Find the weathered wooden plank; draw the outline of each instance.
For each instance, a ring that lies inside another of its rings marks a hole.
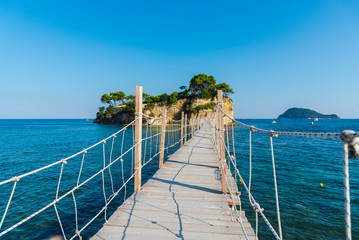
[[[169,240],[176,239],[181,239],[181,238],[189,240],[200,240],[217,239],[240,240],[246,239],[242,236],[234,234],[226,234],[224,237],[223,234],[210,233],[196,232],[191,232],[187,231],[182,234],[182,236],[176,233],[167,230],[151,229],[146,229],[146,231],[141,231],[141,229],[112,226],[105,226],[104,232],[99,233],[95,235],[92,239],[97,240],[101,240],[105,239],[110,240],[124,239],[144,239],[148,240],[169,239]],[[256,238],[249,235],[249,240],[253,240]]]
[[[175,153],[169,157],[162,167],[157,173],[142,186],[142,190],[134,193],[122,204],[103,227],[92,239],[179,239],[245,239],[243,231],[228,203],[230,199],[229,195],[223,195],[221,181],[215,179],[214,170],[218,168],[218,158],[212,144],[210,135],[211,131],[207,126],[194,134],[193,138],[189,140]],[[242,220],[245,230],[250,239],[254,239],[254,232],[244,213],[241,212]],[[236,194],[238,190],[233,178],[229,177],[229,191]]]

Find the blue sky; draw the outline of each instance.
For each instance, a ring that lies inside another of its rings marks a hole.
[[[193,75],[203,73],[214,76],[218,82],[227,82],[234,90],[235,114],[236,118],[274,118],[290,107],[305,107],[324,113],[335,113],[344,118],[359,118],[359,13],[359,1],[306,0],[294,1],[111,1],[15,1],[0,1],[0,118],[94,118],[103,93],[120,90],[134,94],[135,85],[142,85],[146,93],[155,94],[177,91],[179,86],[187,84]]]

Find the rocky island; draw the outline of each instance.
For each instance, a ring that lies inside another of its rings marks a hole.
[[[302,108],[291,108],[287,110],[277,118],[302,118],[306,119],[311,118],[333,119],[339,119],[339,117],[335,114],[331,114],[327,115],[319,113],[313,110]]]
[[[176,120],[180,119],[182,110],[188,115],[188,119],[202,117],[211,116],[214,112],[217,101],[217,90],[222,90],[224,97],[223,102],[224,111],[233,117],[233,101],[227,96],[234,93],[227,83],[223,83],[217,84],[213,76],[208,76],[205,74],[198,74],[191,79],[189,86],[180,86],[180,92],[174,92],[170,94],[165,93],[160,95],[154,96],[143,93],[143,114],[152,117],[160,117],[162,114],[164,109],[167,109],[167,115],[172,119]],[[131,94],[127,95],[121,91],[120,91],[102,95],[101,102],[108,105],[99,107],[99,111],[94,122],[101,124],[126,124],[134,120],[135,114],[135,96]],[[159,121],[155,122],[150,119],[144,118],[149,124],[159,124]]]

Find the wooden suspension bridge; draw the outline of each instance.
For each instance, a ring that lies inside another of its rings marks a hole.
[[[96,240],[129,239],[212,239],[216,238],[227,239],[258,239],[258,216],[260,215],[272,233],[275,239],[282,240],[282,235],[272,138],[281,135],[287,136],[325,138],[337,138],[343,142],[343,161],[345,204],[346,239],[351,239],[351,220],[349,186],[349,165],[348,158],[359,158],[359,133],[347,130],[339,133],[276,132],[258,128],[237,121],[226,114],[223,110],[223,100],[222,91],[218,90],[216,111],[212,118],[188,120],[186,115],[182,112],[181,120],[174,120],[169,118],[165,109],[161,118],[155,118],[161,121],[161,130],[150,136],[143,137],[142,128],[143,117],[150,118],[142,113],[142,87],[136,86],[136,116],[134,120],[117,132],[93,145],[75,154],[68,157],[26,173],[0,182],[0,186],[12,184],[12,189],[0,222],[0,237],[8,233],[53,206],[64,239],[82,239],[82,233],[99,215],[104,214],[106,222],[103,226],[91,239]],[[249,129],[249,160],[251,169],[251,132],[256,131],[269,135],[270,140],[277,213],[278,233],[274,228],[264,214],[263,210],[250,192],[250,179],[248,187],[237,168],[234,143],[233,122]],[[46,205],[20,221],[12,221],[3,228],[18,182],[23,179],[56,166],[61,166],[55,198]],[[78,223],[77,201],[75,195],[79,194],[78,189],[97,176],[102,176],[102,184],[105,206],[83,226]],[[94,151],[95,146],[102,146],[103,158],[103,168],[93,175],[85,180],[80,181],[84,160],[89,151]],[[66,197],[72,195],[75,212],[75,231],[69,234],[65,232],[56,204]],[[76,186],[60,193],[60,189],[63,170],[68,161],[77,156],[82,156],[81,166],[79,170]],[[134,180],[134,193],[120,205],[108,220],[106,217],[106,209],[113,200],[130,180]],[[241,208],[240,193],[237,187],[237,177],[248,194],[250,203],[256,215],[255,232]],[[143,186],[141,182],[142,168],[155,158],[159,160],[159,169]],[[135,125],[133,145],[124,152],[122,151],[126,130],[131,124]],[[110,167],[115,165],[121,168],[123,184],[115,191]],[[153,138],[157,138],[155,154],[150,154],[150,159],[142,159],[142,149],[146,153],[147,141],[152,142]],[[126,154],[132,156],[131,174],[125,182],[124,176],[123,158]],[[113,146],[117,134],[122,134],[121,153],[117,158],[112,158]],[[229,131],[225,129],[224,122],[225,118],[229,119],[232,125],[232,142],[233,152],[229,147]],[[111,181],[112,194],[106,196],[105,174],[108,170]],[[164,162],[165,150],[180,144],[180,148]],[[110,156],[106,159],[105,148],[106,140],[112,140]],[[168,121],[177,122],[171,126],[166,126]],[[141,146],[144,141],[145,147]]]
[[[215,170],[218,169],[218,154],[213,147],[211,127],[206,123],[200,130],[166,161],[162,168],[143,186],[141,190],[136,192],[122,204],[103,227],[92,239],[96,240],[105,239],[222,239],[244,239],[244,234],[231,209],[232,202],[227,195],[223,194],[221,181],[216,178]],[[254,232],[243,213],[242,220],[249,239],[254,239]]]
[[[116,211],[98,232],[92,238],[93,240],[112,239],[211,239],[215,238],[224,239],[245,239],[244,231],[238,223],[239,219],[233,214],[233,208],[239,206],[239,197],[234,195],[238,200],[233,202],[228,194],[223,194],[228,192],[227,187],[232,187],[229,192],[239,194],[236,183],[230,173],[225,173],[232,184],[226,184],[223,174],[217,174],[220,166],[218,154],[213,142],[212,128],[208,122],[203,122],[202,128],[193,134],[192,138],[187,141],[184,137],[179,149],[163,164],[163,155],[160,156],[160,168],[154,176],[141,187],[139,176],[135,177],[135,192]],[[255,234],[250,224],[242,211],[240,217],[248,239],[255,239]],[[141,114],[141,104],[139,100],[135,106],[139,106],[136,111]],[[141,89],[137,89],[136,95],[141,95]],[[221,90],[218,97],[221,103],[222,95]],[[162,121],[162,129],[165,129],[165,121]],[[135,134],[137,142],[141,134]],[[139,165],[140,159],[136,159],[135,165]],[[136,129],[142,129],[139,124]],[[141,125],[141,120],[136,122]],[[223,126],[223,120],[219,122]],[[182,131],[182,135],[187,135]],[[219,151],[223,155],[224,151]]]

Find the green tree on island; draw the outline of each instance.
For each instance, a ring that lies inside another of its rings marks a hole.
[[[154,96],[144,93],[143,96],[143,101],[145,104],[145,110],[152,110],[156,105],[156,104],[161,106],[175,104],[181,99],[185,99],[184,111],[195,114],[199,111],[207,109],[214,109],[216,104],[212,102],[204,105],[200,105],[193,109],[191,109],[191,103],[196,99],[210,99],[214,100],[217,96],[217,90],[222,90],[225,97],[234,93],[233,89],[226,83],[217,84],[215,78],[202,73],[192,76],[188,86],[180,86],[180,92],[174,92],[170,94],[165,93],[160,95]],[[97,119],[106,119],[112,119],[114,116],[123,112],[134,114],[135,110],[135,96],[131,94],[126,96],[125,92],[120,91],[116,92],[110,92],[110,94],[103,94],[101,97],[101,102],[105,104],[109,104],[107,108],[101,106],[97,115]],[[124,106],[119,107],[120,104]]]
[[[120,91],[116,92],[112,92],[109,94],[103,94],[101,97],[101,101],[102,103],[106,103],[114,107],[118,106],[120,102],[123,104],[126,96],[124,92]]]
[[[111,92],[110,94],[111,98],[114,102],[115,105],[113,106],[115,106],[119,105],[120,101],[123,105],[124,103],[124,102],[126,95],[124,92],[120,91],[116,92]]]
[[[213,76],[209,76],[205,74],[198,74],[193,77],[190,82],[189,90],[192,94],[191,93],[192,97],[195,97],[208,99],[213,98],[217,96],[217,90],[222,90],[224,95],[227,96],[234,93],[233,89],[229,87],[228,83],[224,83],[216,84],[216,80]]]

